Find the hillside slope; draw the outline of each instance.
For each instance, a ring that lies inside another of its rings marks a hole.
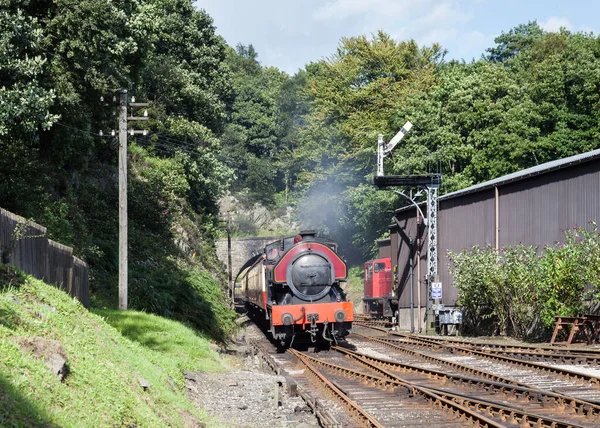
[[[210,350],[208,341],[198,336],[190,329],[176,322],[139,312],[102,310],[95,314],[89,312],[63,292],[35,279],[14,273],[0,264],[0,396],[0,426],[201,426],[207,415],[191,404],[185,394],[183,370],[220,370],[222,366],[216,353]],[[60,360],[61,356],[67,360],[68,375],[61,381],[44,362]]]

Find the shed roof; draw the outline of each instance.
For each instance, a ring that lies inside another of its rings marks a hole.
[[[510,174],[456,191],[441,196],[438,200],[445,200],[484,190],[539,175],[547,173],[582,163],[588,162],[600,158],[600,149],[591,151],[561,159],[548,162]],[[414,206],[410,205],[394,210],[396,212],[404,211]]]

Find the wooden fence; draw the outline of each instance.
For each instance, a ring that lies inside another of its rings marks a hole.
[[[88,309],[90,300],[88,276],[88,267],[85,262],[72,255],[72,248],[50,240],[46,237],[47,233],[46,228],[0,208],[0,256],[2,262],[11,264],[33,276],[57,287],[75,297]]]

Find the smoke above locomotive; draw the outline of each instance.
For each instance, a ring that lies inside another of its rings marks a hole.
[[[251,314],[265,322],[272,337],[285,346],[290,346],[294,341],[335,342],[350,332],[353,319],[353,304],[348,301],[341,285],[347,278],[347,267],[345,261],[339,256],[337,243],[316,236],[316,231],[306,230],[295,236],[283,237],[267,245],[262,253],[249,260],[240,271],[237,282],[241,283],[241,297]]]

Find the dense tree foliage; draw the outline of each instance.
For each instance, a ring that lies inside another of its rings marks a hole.
[[[47,225],[51,237],[74,247],[75,253],[90,262],[93,295],[98,304],[110,304],[116,297],[118,217],[116,159],[116,139],[98,137],[98,130],[116,129],[115,107],[111,100],[118,89],[125,88],[140,101],[150,101],[149,137],[132,138],[129,181],[130,301],[134,307],[176,317],[211,332],[210,314],[226,313],[224,298],[215,298],[206,276],[196,274],[197,269],[218,269],[212,245],[216,235],[218,203],[233,173],[219,158],[220,136],[227,123],[227,109],[232,101],[231,78],[225,61],[227,46],[216,33],[210,16],[194,8],[190,0],[165,0],[110,2],[95,0],[74,1],[66,0],[3,0],[0,15],[2,55],[0,62],[0,145],[3,149],[0,194],[3,207]]]
[[[295,143],[282,161],[282,166],[293,180],[293,188],[305,197],[299,205],[299,217],[304,226],[317,228],[341,241],[349,261],[356,261],[370,252],[374,240],[389,222],[389,212],[399,203],[394,194],[377,193],[369,184],[375,165],[374,150],[378,132],[389,136],[395,133],[396,120],[393,113],[400,100],[413,90],[422,90],[435,82],[437,65],[444,55],[438,45],[421,49],[413,42],[397,42],[381,31],[370,39],[364,36],[342,39],[336,54],[329,59],[308,65],[301,77],[305,83],[297,89],[298,109],[291,116],[296,118],[291,131],[295,133]]]
[[[303,121],[299,134],[299,145],[293,150],[290,162],[295,166],[295,189],[312,199],[319,188],[337,188],[335,194],[326,196],[334,225],[325,225],[322,216],[313,223],[345,240],[349,232],[353,235],[349,243],[367,258],[373,247],[373,240],[385,232],[393,208],[407,204],[405,199],[369,188],[378,133],[382,133],[387,141],[409,120],[415,125],[386,163],[386,174],[443,173],[442,192],[448,192],[555,159],[591,150],[600,146],[599,133],[600,41],[591,34],[567,32],[547,33],[534,22],[516,27],[498,37],[488,56],[472,63],[445,62],[443,49],[436,45],[420,48],[413,42],[397,42],[381,32],[369,38],[362,37],[342,39],[336,55],[306,67],[307,83],[301,91],[311,108],[301,113]],[[310,218],[310,203],[301,211]]]
[[[234,99],[230,108],[230,119],[222,138],[223,152],[226,163],[236,171],[235,188],[248,188],[252,200],[256,200],[270,205],[274,204],[274,196],[281,187],[282,178],[278,172],[277,166],[280,152],[284,147],[283,143],[289,127],[283,115],[280,99],[285,93],[284,86],[291,79],[286,74],[272,67],[262,67],[257,59],[258,55],[252,45],[246,46],[239,44],[235,50],[229,49],[227,61],[232,73]]]
[[[213,243],[218,233],[218,199],[229,189],[251,205],[258,201],[273,210],[293,205],[302,227],[314,227],[340,242],[347,259],[357,262],[372,254],[375,239],[384,235],[393,210],[408,203],[396,193],[376,190],[371,184],[378,133],[388,140],[409,120],[415,125],[385,164],[386,174],[443,173],[442,192],[452,191],[528,167],[600,147],[600,40],[590,33],[546,32],[533,21],[502,33],[481,59],[470,63],[445,60],[445,51],[440,45],[420,46],[412,40],[398,41],[385,33],[343,38],[331,57],[308,64],[293,77],[273,67],[262,66],[252,45],[226,46],[206,12],[194,8],[191,0],[164,0],[108,2],[101,0],[0,0],[0,151],[0,200],[3,207],[46,225],[52,237],[71,246],[91,264],[95,295],[105,304],[115,297],[117,256],[117,186],[115,138],[98,138],[97,131],[116,128],[112,95],[120,88],[149,103],[148,136],[131,137],[129,189],[133,304],[144,309],[180,317],[206,329],[197,312],[224,307],[205,289],[207,277],[196,270],[215,267]]]

